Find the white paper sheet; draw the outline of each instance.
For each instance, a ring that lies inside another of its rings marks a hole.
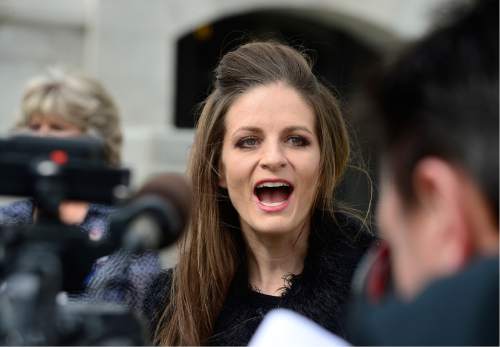
[[[350,345],[347,341],[331,333],[311,320],[290,310],[282,309],[276,309],[267,314],[263,321],[250,341],[249,345],[250,347],[303,346],[328,346],[337,347]]]

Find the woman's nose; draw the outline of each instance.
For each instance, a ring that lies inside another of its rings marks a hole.
[[[287,163],[286,157],[282,147],[276,143],[270,143],[263,146],[263,149],[261,163],[261,167],[271,170],[276,170],[285,167]]]

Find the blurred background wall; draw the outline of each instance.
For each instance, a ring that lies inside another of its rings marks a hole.
[[[369,152],[369,124],[349,118],[350,101],[355,93],[364,72],[373,64],[408,42],[418,38],[429,29],[435,10],[451,0],[173,0],[0,0],[0,132],[5,134],[14,122],[23,86],[26,80],[51,65],[61,65],[82,70],[100,79],[115,98],[122,112],[125,137],[124,164],[133,169],[133,185],[139,185],[151,175],[163,171],[184,172],[189,147],[192,141],[196,106],[208,94],[212,70],[223,53],[246,40],[254,38],[276,38],[306,49],[316,61],[315,69],[341,96],[351,128],[359,132],[358,141],[370,171],[374,165]],[[361,206],[366,203],[366,184],[359,185],[355,172],[348,175],[344,195]]]

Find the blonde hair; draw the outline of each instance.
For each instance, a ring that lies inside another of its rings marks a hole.
[[[119,114],[118,110],[113,100],[101,83],[90,77],[74,72],[69,72],[59,68],[52,68],[42,75],[32,78],[26,85],[21,103],[20,119],[16,125],[18,129],[27,127],[33,115],[53,115],[59,117],[76,126],[85,133],[99,138],[104,141],[107,162],[115,167],[120,164],[122,137]]]
[[[336,97],[312,74],[310,62],[298,51],[286,45],[274,42],[252,42],[244,45],[224,56],[216,69],[214,89],[205,102],[197,125],[195,141],[192,149],[189,170],[194,193],[191,225],[180,245],[179,262],[173,273],[173,280],[168,304],[161,316],[155,334],[155,343],[167,345],[194,345],[205,344],[212,333],[215,321],[223,305],[229,286],[242,259],[241,252],[244,252],[237,213],[227,197],[227,193],[218,186],[218,170],[225,130],[224,121],[226,112],[237,97],[253,87],[280,81],[296,89],[314,110],[316,117],[316,130],[320,144],[320,179],[313,208],[334,213],[334,190],[347,166],[350,150],[347,132]]]

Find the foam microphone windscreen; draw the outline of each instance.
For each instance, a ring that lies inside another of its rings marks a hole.
[[[190,213],[192,192],[186,178],[182,174],[168,173],[160,174],[154,177],[144,184],[133,196],[131,200],[133,201],[141,197],[149,195],[153,195],[163,199],[171,204],[180,217],[182,225],[185,225],[188,220]]]

